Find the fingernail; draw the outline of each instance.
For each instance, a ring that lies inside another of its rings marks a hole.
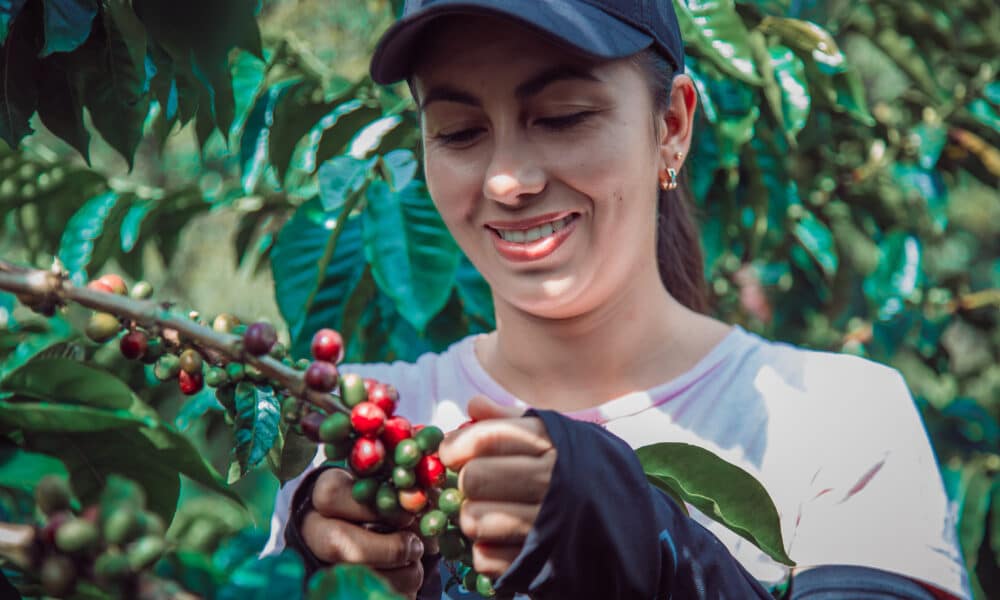
[[[412,560],[418,560],[422,555],[424,551],[424,545],[422,541],[416,536],[412,536],[409,543],[409,553]]]

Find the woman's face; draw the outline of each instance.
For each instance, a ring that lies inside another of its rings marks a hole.
[[[649,88],[640,71],[627,60],[597,63],[582,58],[513,23],[486,17],[454,19],[425,38],[428,42],[413,80],[421,109],[426,173],[430,194],[455,239],[492,288],[497,300],[543,318],[569,318],[601,307],[643,277],[659,281],[655,257],[657,177],[665,167],[656,134]]]

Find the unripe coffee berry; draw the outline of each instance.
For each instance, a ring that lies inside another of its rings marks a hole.
[[[180,390],[186,395],[192,395],[198,392],[203,388],[204,382],[201,372],[191,373],[181,370],[178,375]]]
[[[409,439],[412,435],[412,428],[410,422],[403,417],[398,416],[394,416],[386,419],[381,437],[388,450],[393,451],[401,440]]]
[[[210,367],[205,371],[204,378],[206,384],[212,387],[217,387],[228,382],[228,378],[225,370],[218,367]]]
[[[382,428],[386,418],[384,413],[381,408],[370,402],[363,402],[353,408],[351,415],[351,421],[352,425],[357,432],[362,435],[376,435]]]
[[[311,350],[313,357],[317,360],[325,361],[335,363],[339,363],[343,358],[344,349],[342,336],[335,330],[325,328],[316,332],[313,337],[311,344]]]
[[[487,598],[494,597],[496,593],[493,587],[492,580],[487,576],[483,574],[478,574],[476,580],[476,586],[475,591],[480,595]]]
[[[257,356],[262,356],[268,354],[277,341],[277,334],[273,326],[264,322],[257,322],[248,326],[247,330],[243,335],[243,342],[245,350],[251,354]]]
[[[447,516],[439,510],[430,510],[421,518],[419,526],[421,535],[425,537],[437,537],[443,532],[447,524]]]
[[[203,361],[201,354],[195,350],[190,348],[183,351],[179,357],[179,363],[181,370],[190,374],[199,373],[202,371]]]
[[[55,533],[55,545],[60,551],[70,554],[86,555],[95,549],[99,541],[100,535],[97,526],[93,523],[84,519],[73,518],[66,521]]]
[[[367,400],[367,392],[365,388],[363,378],[356,374],[349,373],[344,375],[340,379],[340,386],[341,398],[345,405],[352,408]]]
[[[351,454],[354,448],[354,444],[349,440],[327,444],[324,447],[324,452],[328,460],[343,460],[348,458]]]
[[[148,338],[145,333],[138,331],[131,331],[122,337],[119,344],[122,355],[127,359],[134,360],[141,358],[146,352],[148,345]]]
[[[241,381],[245,375],[245,369],[243,363],[234,362],[226,364],[226,373],[229,380],[235,382]]]
[[[98,278],[98,282],[102,283],[112,290],[113,293],[120,295],[128,295],[128,289],[124,280],[118,274],[106,274]]]
[[[425,426],[413,436],[422,451],[426,453],[433,453],[437,451],[440,444],[444,437],[442,430],[435,426]]]
[[[145,364],[155,364],[166,352],[164,345],[158,338],[148,339],[146,350],[143,354],[140,359]]]
[[[85,330],[87,337],[96,342],[101,343],[108,341],[117,335],[121,329],[121,324],[118,318],[114,315],[107,313],[101,313],[99,312],[92,315],[87,324]]]
[[[331,443],[343,441],[349,439],[352,431],[352,427],[350,417],[343,413],[338,412],[330,415],[324,419],[319,430],[319,436],[320,440],[326,443]]]
[[[438,508],[447,515],[458,513],[464,500],[464,496],[460,490],[456,488],[448,488],[441,493],[438,499]]]
[[[304,375],[305,382],[307,386],[314,390],[325,393],[331,392],[337,386],[338,377],[338,373],[335,365],[331,362],[317,360],[310,364]]]
[[[390,483],[384,483],[379,488],[376,494],[375,501],[376,508],[380,515],[385,516],[392,516],[398,513],[400,509],[397,490]]]
[[[212,324],[213,331],[214,330],[221,333],[231,333],[240,323],[238,318],[230,314],[222,313],[215,317]]]
[[[315,412],[310,412],[301,419],[300,424],[303,434],[309,439],[314,442],[321,442],[320,430],[327,417],[323,414]]]
[[[376,478],[363,478],[357,480],[352,487],[352,497],[357,503],[368,505],[374,504],[380,483]]]
[[[135,299],[143,300],[151,297],[153,293],[153,287],[148,281],[140,280],[134,284],[130,292],[130,296]]]
[[[34,490],[35,503],[45,515],[50,516],[59,512],[68,510],[71,505],[72,492],[66,479],[56,475],[47,475],[40,479]]]
[[[445,468],[443,464],[436,455],[426,455],[421,458],[416,467],[416,472],[418,483],[425,488],[441,486],[445,480]]]
[[[169,354],[164,354],[156,363],[154,367],[154,374],[156,378],[162,381],[167,381],[177,376],[180,370],[179,360],[175,355]]]
[[[368,401],[373,403],[380,407],[387,416],[392,416],[396,409],[398,401],[398,392],[394,387],[388,384],[381,383],[371,386],[368,395]]]
[[[423,510],[427,504],[427,494],[422,490],[417,488],[415,489],[400,489],[398,493],[398,502],[401,507],[408,512],[415,514]]]
[[[400,489],[406,489],[414,487],[416,483],[416,476],[414,471],[405,467],[397,465],[392,469],[392,481],[395,486]]]
[[[300,419],[299,408],[299,402],[297,398],[290,396],[282,400],[282,415],[285,420],[290,423],[298,423]]]
[[[379,469],[382,465],[385,457],[385,450],[384,446],[380,440],[362,437],[355,441],[350,456],[350,466],[358,475],[365,476],[373,473]]]
[[[39,577],[42,588],[47,595],[57,597],[66,597],[76,588],[77,570],[74,562],[69,557],[58,555],[51,555],[44,560]]]
[[[422,457],[422,453],[417,444],[413,439],[407,439],[399,442],[394,451],[394,462],[398,465],[407,468],[411,468],[416,466]]]

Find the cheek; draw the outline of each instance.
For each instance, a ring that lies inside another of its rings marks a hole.
[[[428,190],[443,219],[455,236],[459,237],[459,232],[454,229],[456,225],[472,217],[481,186],[473,172],[468,166],[444,159],[431,152],[425,157],[425,174],[428,185]]]

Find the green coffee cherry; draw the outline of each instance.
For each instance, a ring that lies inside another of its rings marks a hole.
[[[433,426],[426,426],[415,434],[414,438],[420,449],[426,453],[432,453],[437,451],[440,444],[443,439],[444,435],[440,428]]]
[[[142,522],[140,522],[139,513],[130,509],[120,509],[109,515],[105,521],[103,529],[105,541],[109,544],[114,545],[124,545],[138,538],[143,532]]]
[[[341,398],[345,405],[351,408],[367,400],[367,393],[365,390],[363,378],[358,375],[351,373],[343,375],[340,379],[340,390]]]
[[[495,596],[496,593],[493,587],[492,580],[487,576],[483,574],[478,574],[476,580],[476,585],[475,589],[478,594],[487,598]]]
[[[325,419],[321,425],[319,431],[319,437],[321,441],[328,443],[333,443],[345,441],[349,438],[353,430],[349,416],[345,414],[337,412],[332,414]]]
[[[50,516],[58,512],[70,509],[72,494],[68,482],[62,477],[55,475],[47,475],[41,479],[35,488],[34,493],[36,504],[43,514]]]
[[[228,381],[228,377],[224,369],[216,367],[209,367],[205,372],[204,379],[204,383],[212,387],[217,387],[224,384]]]
[[[42,587],[46,594],[55,597],[65,597],[72,593],[76,586],[77,576],[77,570],[73,561],[69,557],[58,555],[52,555],[45,559],[41,569],[40,580]]]
[[[421,518],[419,526],[421,535],[425,537],[438,537],[444,530],[448,521],[447,517],[441,510],[430,510]]]
[[[353,445],[350,440],[343,442],[325,444],[325,454],[329,460],[344,460],[349,456]]]
[[[384,517],[390,517],[396,515],[402,510],[398,502],[398,495],[397,491],[391,484],[385,483],[380,486],[376,494],[375,502],[378,513]]]
[[[416,475],[414,470],[412,469],[397,465],[397,466],[393,468],[392,477],[393,484],[400,489],[408,489],[414,487],[416,484]]]
[[[379,489],[380,483],[376,478],[364,478],[356,481],[352,487],[352,496],[355,501],[361,504],[370,505],[374,503]]]
[[[99,541],[100,534],[96,526],[89,520],[74,518],[62,524],[57,530],[55,536],[55,543],[57,548],[65,553],[86,555],[95,549]]]
[[[128,547],[127,555],[129,566],[134,570],[139,571],[151,566],[159,560],[163,554],[166,548],[164,540],[158,536],[144,536]]]
[[[417,442],[412,439],[404,439],[398,443],[394,452],[394,457],[395,463],[399,466],[407,468],[415,467],[422,457],[422,453]]]
[[[245,368],[242,363],[234,362],[226,364],[226,373],[229,379],[234,382],[239,382],[245,377]]]
[[[176,377],[180,371],[180,365],[178,356],[170,354],[165,354],[154,364],[154,375],[161,381],[167,381]]]
[[[114,582],[122,579],[131,573],[129,562],[127,557],[119,551],[108,550],[101,554],[96,560],[94,566],[94,573],[100,579],[107,582]]]
[[[455,487],[443,490],[438,500],[438,508],[447,515],[455,514],[460,510],[464,497],[461,491]]]

